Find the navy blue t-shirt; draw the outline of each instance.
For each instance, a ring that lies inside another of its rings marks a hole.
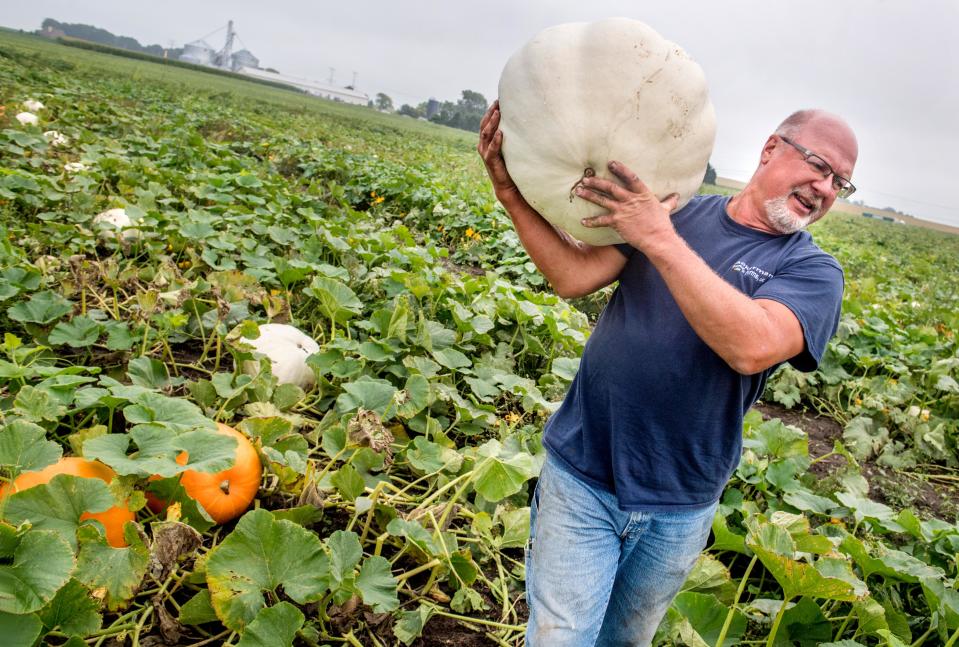
[[[761,394],[767,379],[776,366],[754,375],[740,375],[702,341],[687,322],[658,271],[643,254],[628,245],[618,247],[628,258],[617,287],[586,345],[579,370],[564,401],[545,426],[544,445],[581,479],[615,493],[623,511],[692,509],[713,503],[719,496],[741,456],[743,415]],[[814,371],[839,321],[844,276],[837,261],[817,247],[805,230],[791,235],[770,235],[737,223],[726,212],[728,196],[697,196],[671,217],[675,228],[688,245],[722,278],[748,296],[781,302],[798,317],[805,339],[805,351],[788,361],[801,371]]]

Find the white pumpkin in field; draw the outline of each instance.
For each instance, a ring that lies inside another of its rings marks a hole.
[[[608,228],[588,229],[580,224],[581,219],[604,213],[602,208],[574,195],[573,190],[585,175],[613,179],[607,165],[610,160],[620,161],[635,173],[661,199],[678,192],[680,208],[696,193],[703,179],[715,139],[715,116],[702,70],[678,45],[666,40],[642,22],[622,17],[591,23],[569,23],[546,29],[513,54],[506,64],[499,83],[503,154],[508,170],[524,198],[551,223],[586,243],[601,245],[623,242],[616,232]]]
[[[61,147],[69,145],[69,138],[65,135],[55,130],[48,130],[43,133],[44,138],[54,147]]]
[[[100,239],[115,239],[123,243],[128,244],[139,237],[140,233],[129,216],[123,208],[115,208],[97,214],[93,219],[94,227],[98,230]]]
[[[38,116],[30,112],[19,112],[15,117],[21,125],[37,125],[39,121]]]
[[[271,323],[259,325],[260,336],[255,339],[241,338],[242,342],[251,346],[255,351],[264,355],[270,360],[272,372],[280,384],[292,383],[305,389],[315,384],[315,376],[312,369],[306,362],[306,358],[320,350],[316,341],[292,325]],[[258,362],[246,361],[243,367],[244,371],[254,375],[259,369]]]
[[[23,102],[23,106],[30,112],[37,112],[45,108],[44,104],[38,100],[30,98]]]

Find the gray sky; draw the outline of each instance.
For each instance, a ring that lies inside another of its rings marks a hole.
[[[639,19],[682,47],[703,67],[717,113],[718,131],[712,162],[722,176],[746,180],[754,170],[763,141],[783,117],[798,108],[821,107],[845,116],[859,136],[860,156],[853,178],[858,198],[875,207],[892,206],[916,216],[959,226],[959,197],[954,189],[959,171],[959,8],[958,0],[711,0],[633,1],[601,0],[355,0],[339,2],[300,0],[250,1],[35,0],[21,3],[4,2],[0,25],[35,30],[44,18],[92,24],[139,40],[142,44],[183,45],[225,25],[231,17],[243,44],[265,65],[296,76],[328,81],[333,67],[337,84],[347,85],[357,72],[357,88],[371,95],[385,91],[397,106],[430,98],[457,99],[463,89],[477,90],[493,100],[502,68],[510,54],[539,31],[555,24],[623,16]],[[207,39],[216,48],[223,46],[224,30]]]

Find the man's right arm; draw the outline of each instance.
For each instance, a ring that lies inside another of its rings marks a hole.
[[[494,102],[481,122],[478,149],[490,176],[496,196],[510,216],[520,240],[533,262],[549,282],[557,294],[564,298],[575,298],[595,292],[616,280],[626,263],[626,257],[613,246],[593,246],[580,242],[554,227],[529,205],[509,176],[501,153],[502,131],[498,130],[500,115],[498,102]]]

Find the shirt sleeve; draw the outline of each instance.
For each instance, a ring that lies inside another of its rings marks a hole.
[[[797,369],[806,372],[814,371],[818,366],[829,340],[836,332],[840,318],[844,283],[843,271],[836,260],[827,254],[821,252],[816,256],[798,260],[777,271],[774,277],[767,281],[751,296],[755,299],[770,299],[785,305],[793,312],[801,324],[805,342],[803,351],[788,361]]]

